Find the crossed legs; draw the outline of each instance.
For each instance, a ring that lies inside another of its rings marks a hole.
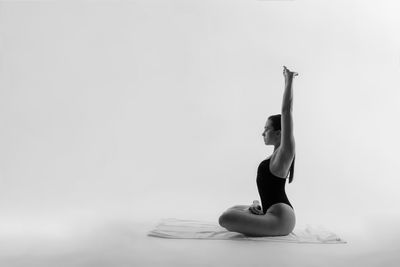
[[[219,224],[223,227],[230,231],[238,232],[248,236],[256,237],[267,236],[281,236],[290,234],[294,227],[295,221],[293,210],[287,210],[287,207],[281,205],[286,205],[291,209],[287,204],[275,204],[273,208],[272,207],[263,215],[258,215],[251,213],[248,209],[249,205],[240,205],[234,206],[226,210],[219,218]],[[268,211],[275,211],[273,212]]]

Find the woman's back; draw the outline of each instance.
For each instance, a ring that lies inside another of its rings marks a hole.
[[[294,209],[287,197],[285,190],[286,179],[278,177],[271,173],[270,168],[270,164],[271,158],[268,158],[260,163],[257,172],[257,177],[256,181],[258,190],[260,197],[264,214],[267,212],[268,208],[274,204],[279,203],[286,203]]]

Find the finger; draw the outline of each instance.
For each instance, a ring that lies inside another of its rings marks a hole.
[[[256,205],[258,206],[251,206],[251,211],[255,214],[259,215],[262,214],[262,210],[260,205]]]
[[[249,209],[251,213],[256,214],[257,214],[253,209],[251,206]]]
[[[253,205],[251,208],[250,206],[250,211],[254,214],[259,215],[259,210],[257,210]]]

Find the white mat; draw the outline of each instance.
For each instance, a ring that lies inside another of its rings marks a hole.
[[[215,239],[219,240],[223,239],[234,240],[248,240],[263,241],[278,242],[301,243],[327,243],[331,244],[336,243],[348,243],[334,233],[321,226],[313,226],[308,224],[304,226],[296,226],[293,232],[286,236],[260,237],[249,237],[237,232],[232,232],[220,226],[215,222],[202,221],[171,218],[163,219],[156,225],[155,229],[149,232],[148,236],[179,239]]]

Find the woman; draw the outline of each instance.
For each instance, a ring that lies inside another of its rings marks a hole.
[[[292,101],[293,97],[292,86],[293,78],[299,74],[291,71],[284,66],[283,73],[285,80],[285,87],[283,97],[281,114],[270,116],[267,121],[264,132],[262,134],[265,144],[274,146],[274,150],[271,156],[261,162],[258,168],[256,181],[262,204],[262,209],[256,199],[252,205],[240,205],[230,208],[219,217],[219,224],[230,231],[242,233],[248,236],[277,236],[288,235],[293,231],[296,221],[294,210],[286,195],[285,189],[286,178],[290,170],[289,184],[293,181],[293,176],[295,153],[295,142],[293,134]]]

